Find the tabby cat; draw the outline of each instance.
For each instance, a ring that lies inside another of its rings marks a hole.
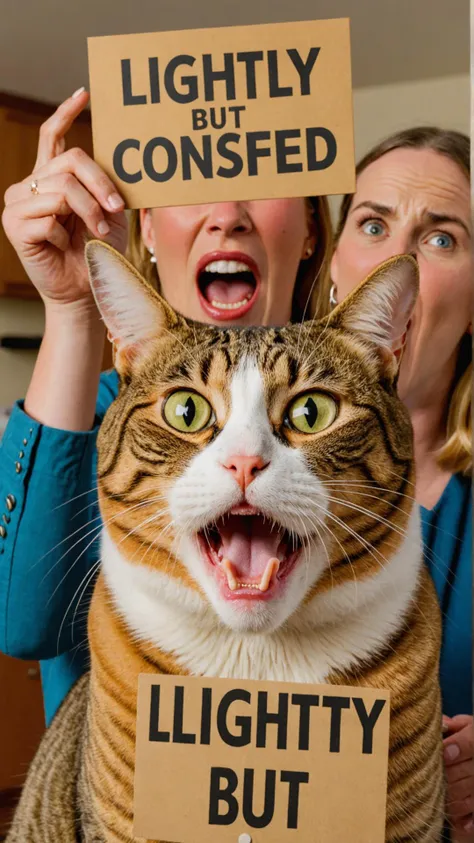
[[[437,843],[441,836],[443,793],[440,694],[437,680],[440,622],[435,594],[422,560],[419,513],[413,499],[414,472],[410,420],[396,394],[397,348],[418,291],[417,262],[405,255],[385,262],[323,321],[277,328],[222,329],[189,322],[172,311],[121,256],[104,244],[92,240],[86,250],[94,295],[114,343],[121,384],[118,397],[107,413],[99,434],[99,498],[103,523],[101,566],[88,619],[92,670],[72,690],[47,733],[31,769],[8,843],[131,842],[137,676],[149,672],[369,686],[390,689],[392,696],[386,841]]]

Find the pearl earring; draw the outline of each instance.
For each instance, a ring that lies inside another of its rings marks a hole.
[[[157,260],[154,253],[154,249],[153,247],[149,247],[148,250],[150,254],[150,261],[152,264],[156,264]]]
[[[334,308],[337,304],[337,297],[336,299],[337,292],[337,288],[335,283],[332,283],[330,290],[329,297],[329,303],[331,308]]]
[[[311,256],[313,251],[310,245],[306,249],[305,253],[307,257],[309,257]]]

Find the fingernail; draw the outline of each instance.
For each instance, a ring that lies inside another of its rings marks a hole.
[[[474,822],[471,818],[466,824],[464,827],[464,831],[469,832],[473,830],[474,828]]]
[[[85,91],[85,86],[82,86],[73,93],[71,98],[75,98]]]
[[[453,761],[458,758],[460,754],[460,750],[458,746],[453,744],[444,749],[444,757],[446,761]]]
[[[108,197],[108,201],[109,207],[113,210],[117,210],[123,207],[124,203],[122,199],[118,193],[113,193]]]
[[[104,220],[103,220],[98,223],[97,229],[100,235],[103,236],[108,234],[110,230],[108,223]]]

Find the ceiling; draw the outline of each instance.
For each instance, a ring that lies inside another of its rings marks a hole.
[[[86,40],[87,36],[282,21],[350,17],[353,65],[353,83],[356,88],[469,73],[469,0],[134,0],[0,0],[1,21],[0,32],[0,90],[50,102],[60,102],[79,86],[88,84]]]

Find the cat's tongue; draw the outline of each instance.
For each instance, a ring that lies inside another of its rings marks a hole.
[[[205,292],[205,296],[209,302],[215,301],[225,304],[233,304],[250,299],[254,291],[254,285],[249,281],[238,280],[233,281],[217,279],[210,282],[207,286]]]
[[[282,532],[276,528],[272,529],[271,523],[258,516],[231,516],[218,526],[222,542],[222,555],[231,562],[238,579],[243,582],[259,582],[262,578],[270,559],[277,557],[277,551],[282,538]]]

